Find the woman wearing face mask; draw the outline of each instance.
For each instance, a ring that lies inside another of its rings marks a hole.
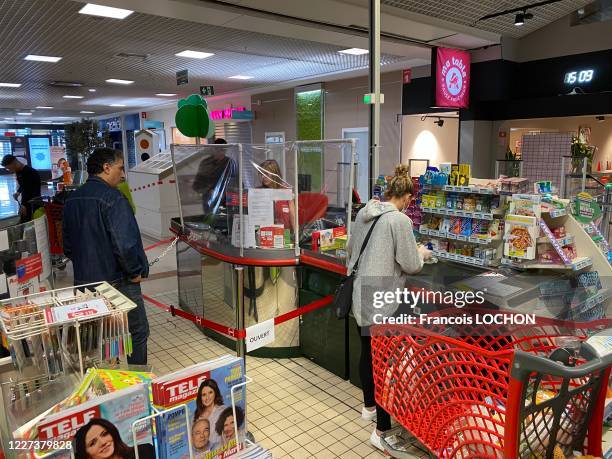
[[[223,398],[220,391],[217,382],[211,379],[207,379],[201,383],[198,392],[196,402],[196,411],[194,417],[194,423],[201,419],[205,419],[209,421],[209,426],[215,426],[217,420],[226,407],[223,402]],[[209,440],[211,444],[215,444],[219,443],[219,437],[214,430],[211,429]]]
[[[398,303],[387,303],[374,305],[372,293],[380,291],[394,291],[405,287],[407,275],[417,273],[422,269],[423,261],[431,258],[431,251],[417,245],[413,232],[411,219],[403,213],[410,203],[414,194],[413,185],[406,165],[398,165],[385,193],[385,202],[371,199],[357,215],[348,245],[349,260],[348,271],[352,272],[367,234],[374,224],[370,238],[359,261],[354,283],[352,310],[358,324],[362,346],[360,361],[360,374],[363,388],[364,402],[362,417],[368,421],[376,418],[377,424],[370,438],[370,442],[377,448],[383,450],[380,439],[381,433],[391,428],[389,415],[375,403],[369,326],[375,323],[376,318],[393,316],[399,307]]]
[[[110,422],[104,419],[98,418],[94,418],[78,430],[73,441],[74,454],[76,459],[131,459],[135,457],[134,448],[127,445],[122,440],[118,429]],[[155,449],[152,444],[137,445],[139,457],[145,459],[155,459]]]

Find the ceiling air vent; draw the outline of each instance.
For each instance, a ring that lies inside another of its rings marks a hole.
[[[116,53],[115,57],[130,59],[134,59],[145,60],[149,57],[150,57],[150,54],[129,53],[122,52],[117,54]]]
[[[52,81],[49,83],[51,86],[60,87],[82,87],[83,85],[82,83],[78,82],[57,81],[56,81]]]

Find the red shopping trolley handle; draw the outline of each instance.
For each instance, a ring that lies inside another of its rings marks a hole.
[[[579,366],[569,367],[545,357],[540,356],[516,349],[513,361],[511,372],[511,376],[519,381],[527,381],[531,373],[535,372],[552,376],[574,379],[584,377],[595,372],[603,370],[612,366],[612,353],[606,355],[602,357],[596,357]],[[590,346],[583,343],[583,349],[590,353]]]

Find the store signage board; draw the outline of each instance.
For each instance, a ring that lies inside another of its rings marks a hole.
[[[403,84],[407,84],[411,83],[412,76],[412,72],[411,69],[404,69],[403,72],[403,76],[402,81],[403,79]]]
[[[213,96],[214,94],[214,87],[211,85],[207,86],[200,86],[200,95],[203,96]]]
[[[471,57],[470,53],[466,51],[455,49],[438,47],[432,50],[432,73],[435,77],[435,99],[434,104],[437,107],[454,108],[467,108],[469,104],[470,71]]]
[[[61,306],[51,307],[45,309],[45,319],[47,324],[49,325],[67,322],[82,319],[88,319],[107,314],[110,312],[104,299],[93,299],[93,300]]]
[[[210,116],[212,120],[230,119],[234,119],[234,113],[241,111],[247,111],[245,106],[241,106],[235,107],[228,108],[221,110],[214,110],[210,112]]]
[[[176,76],[177,86],[188,84],[188,70],[186,69],[184,70],[178,71],[176,72]]]
[[[39,253],[16,261],[15,264],[18,282],[25,282],[37,276],[42,273],[42,255]]]
[[[274,342],[275,338],[274,319],[270,319],[252,326],[246,328],[246,351],[249,352]]]
[[[245,110],[241,111],[233,111],[232,114],[232,119],[237,120],[235,119],[242,120],[252,120],[254,119],[254,115],[252,111],[248,110]]]
[[[589,224],[601,217],[601,209],[593,197],[586,193],[580,193],[575,199],[573,205],[573,214],[577,221],[584,224]]]

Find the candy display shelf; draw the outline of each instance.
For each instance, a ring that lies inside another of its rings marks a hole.
[[[502,240],[499,238],[481,238],[473,236],[457,235],[457,234],[424,228],[419,230],[420,234],[424,235],[461,241],[484,245],[488,245],[495,242],[499,242]]]
[[[559,245],[562,246],[568,245],[574,243],[575,238],[572,234],[567,236],[556,240]],[[537,243],[550,243],[550,239],[546,236],[542,236],[537,239]]]
[[[589,257],[580,257],[573,259],[571,264],[540,263],[528,261],[518,261],[507,258],[502,258],[501,263],[504,265],[519,269],[542,269],[565,270],[579,271],[593,265],[593,260]]]
[[[473,218],[484,220],[493,220],[494,217],[500,217],[504,214],[500,211],[492,212],[482,212],[458,210],[449,209],[440,207],[441,208],[436,208],[421,206],[421,210],[425,213],[429,213],[448,216],[464,217],[468,217]]]
[[[474,257],[455,254],[450,253],[443,251],[434,250],[432,255],[438,258],[471,265],[480,266],[494,266],[497,264],[492,263],[488,260],[481,258]]]
[[[481,187],[472,185],[470,186],[461,186],[447,185],[441,186],[423,185],[424,190],[438,190],[459,193],[481,194],[492,195],[498,194],[497,190],[493,188],[487,187]]]

